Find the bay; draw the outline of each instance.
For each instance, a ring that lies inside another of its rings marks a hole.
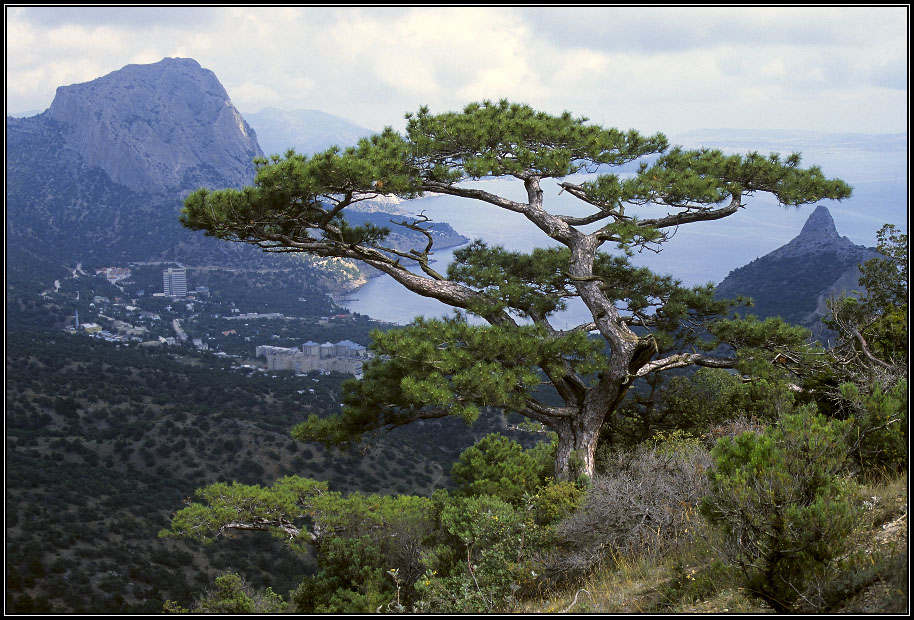
[[[877,136],[816,134],[810,132],[743,134],[714,130],[682,135],[677,142],[689,148],[704,145],[730,152],[745,152],[753,148],[762,152],[804,152],[803,166],[820,164],[826,176],[842,178],[854,187],[854,196],[847,201],[821,201],[829,208],[840,234],[859,245],[875,246],[876,232],[884,223],[893,223],[907,231],[907,170],[906,135]],[[633,262],[662,274],[671,274],[688,286],[719,282],[731,271],[778,248],[797,236],[815,205],[792,208],[781,207],[768,194],[758,194],[746,200],[746,208],[723,220],[691,224],[677,229],[659,253],[644,251],[634,256]],[[402,203],[400,207],[448,223],[462,235],[513,251],[527,252],[536,247],[548,247],[556,244],[521,215],[483,203],[447,196],[430,196]],[[405,325],[418,315],[437,318],[453,314],[453,309],[437,301],[409,292],[387,276],[373,278],[351,296],[347,309],[384,321]],[[565,193],[552,181],[544,183],[544,203],[549,212],[576,215],[589,214],[589,206]],[[470,184],[515,200],[525,201],[523,183],[514,179],[489,179]],[[589,320],[589,313],[579,301],[555,317],[554,326],[562,330]],[[453,259],[454,248],[437,249],[433,257],[436,269],[442,273]],[[640,218],[663,214],[656,207],[638,208]],[[572,180],[579,183],[595,175],[576,175]],[[601,249],[616,252],[610,244]]]

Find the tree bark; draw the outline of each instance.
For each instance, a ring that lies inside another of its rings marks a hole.
[[[576,415],[564,418],[551,427],[558,435],[558,442],[555,460],[555,480],[571,480],[582,474],[593,476],[595,469],[595,453],[602,425],[607,416],[617,408],[627,390],[627,384],[623,381],[615,380],[604,376],[596,387],[589,389],[583,402]]]

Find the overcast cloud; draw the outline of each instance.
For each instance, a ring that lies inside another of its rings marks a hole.
[[[367,128],[403,127],[403,113],[427,104],[435,112],[457,109],[474,100],[508,98],[554,113],[567,110],[606,125],[670,133],[701,128],[798,129],[835,132],[895,133],[907,131],[908,7],[722,8],[390,8],[8,7],[6,12],[7,72],[7,113],[46,109],[58,86],[92,80],[131,63],[153,63],[165,57],[190,57],[214,71],[241,112],[255,112],[265,107],[317,109],[349,119]]]

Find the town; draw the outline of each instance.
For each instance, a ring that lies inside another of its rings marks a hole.
[[[297,374],[337,372],[361,378],[363,363],[372,356],[364,345],[350,339],[355,338],[368,344],[371,329],[386,328],[390,325],[348,312],[325,299],[319,304],[308,304],[308,298],[299,297],[303,316],[290,316],[281,312],[243,312],[231,298],[231,292],[213,295],[208,285],[188,285],[188,269],[181,265],[166,267],[143,265],[97,268],[93,279],[90,273],[82,272],[97,285],[92,290],[106,289],[107,295],[95,294],[86,303],[80,303],[78,290],[73,316],[64,329],[69,333],[102,339],[120,346],[163,347],[196,351],[234,360],[239,368],[260,372],[288,371]],[[315,305],[325,311],[329,303],[332,313],[311,315]]]

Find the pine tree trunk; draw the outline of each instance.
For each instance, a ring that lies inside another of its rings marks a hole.
[[[604,376],[599,385],[589,390],[583,405],[577,415],[551,427],[559,435],[555,463],[555,480],[573,480],[582,474],[593,476],[595,467],[595,454],[603,421],[621,402],[627,388],[622,379],[612,380]]]
[[[591,477],[594,471],[594,459],[599,433],[599,425],[595,428],[579,428],[574,431],[564,429],[558,432],[559,437],[555,461],[555,477],[557,481],[573,480],[583,473]]]

